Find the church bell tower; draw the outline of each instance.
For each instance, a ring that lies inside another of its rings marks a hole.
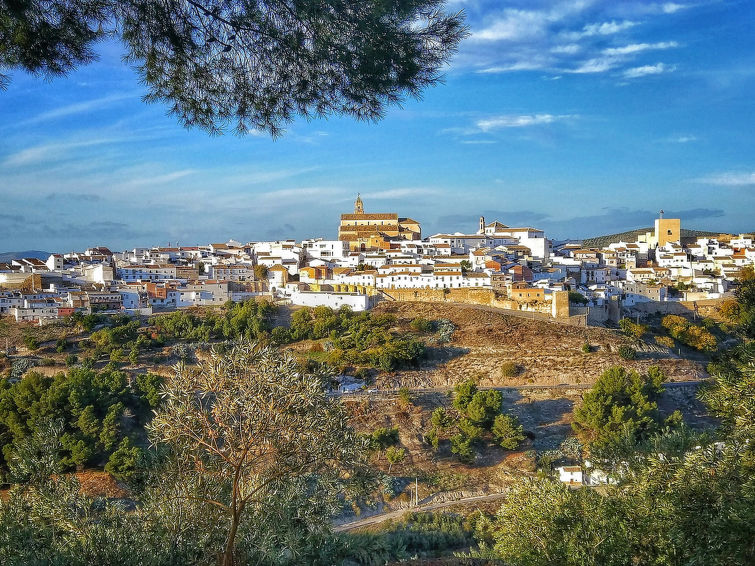
[[[354,207],[354,213],[357,214],[364,214],[363,203],[359,193],[358,194],[357,199],[356,199]]]

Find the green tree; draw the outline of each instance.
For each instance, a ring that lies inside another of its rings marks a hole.
[[[582,293],[575,291],[568,291],[568,298],[570,303],[579,304],[583,304],[581,305],[587,304],[588,300]]]
[[[102,421],[102,426],[99,438],[100,442],[106,451],[111,451],[118,442],[121,432],[121,428],[120,424],[125,407],[121,401],[110,406],[105,416]]]
[[[404,461],[406,455],[406,451],[403,447],[391,446],[386,449],[385,454],[386,458],[389,463],[389,467],[388,474],[390,474],[392,469],[393,465]]]
[[[165,402],[152,420],[150,431],[155,442],[167,444],[176,456],[178,468],[183,471],[180,485],[192,485],[191,495],[223,515],[228,528],[222,559],[224,566],[233,565],[237,535],[246,517],[252,515],[259,518],[258,530],[279,528],[278,521],[268,516],[289,490],[302,488],[305,481],[311,497],[322,496],[315,509],[306,510],[310,529],[327,523],[329,511],[334,510],[347,473],[354,477],[354,470],[366,469],[365,445],[349,426],[342,404],[325,394],[326,376],[305,374],[292,356],[270,348],[248,343],[236,344],[224,357],[213,356],[212,363],[202,362],[195,371],[182,367],[164,387]]]
[[[665,377],[659,368],[652,366],[644,376],[620,366],[615,366],[604,371],[591,390],[584,395],[583,403],[574,411],[573,429],[590,445],[591,451],[605,455],[622,448],[627,439],[635,443],[660,429],[661,422],[656,401],[663,389],[662,383]]]
[[[87,436],[93,438],[98,438],[101,424],[96,415],[94,407],[92,405],[88,405],[80,414],[77,420],[77,426],[82,433]]]
[[[485,390],[483,391],[477,391],[473,396],[466,408],[466,414],[470,421],[486,428],[490,426],[497,415],[500,414],[502,402],[502,392],[495,390]]]
[[[468,379],[454,386],[454,394],[453,405],[459,412],[466,413],[467,407],[477,392],[477,387],[474,381],[470,379]]]
[[[445,15],[438,0],[345,3],[333,0],[316,3],[285,0],[262,3],[231,2],[220,0],[165,2],[146,0],[109,1],[105,0],[34,0],[23,2],[6,2],[0,18],[0,67],[58,76],[94,59],[93,44],[102,37],[118,35],[126,49],[126,56],[148,88],[147,101],[165,101],[181,123],[218,133],[229,127],[242,134],[255,129],[278,135],[283,123],[291,121],[296,114],[309,117],[341,113],[360,119],[376,119],[407,95],[418,97],[423,89],[438,82],[440,72],[466,33],[461,14]],[[7,83],[8,77],[0,74],[0,86]]]
[[[496,416],[491,430],[494,438],[501,447],[507,450],[516,450],[521,442],[526,438],[523,432],[523,428],[514,415],[508,415],[500,414]]]
[[[137,472],[142,451],[139,447],[133,445],[129,438],[125,437],[120,443],[118,447],[110,456],[105,466],[105,471],[117,478],[122,480],[129,481],[133,480]]]

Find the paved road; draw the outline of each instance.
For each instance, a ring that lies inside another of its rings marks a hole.
[[[379,514],[342,524],[335,527],[333,531],[340,532],[350,531],[354,529],[378,524],[387,520],[399,518],[408,512],[418,512],[431,511],[457,505],[481,502],[494,501],[505,497],[506,493],[494,493],[494,494],[475,496],[448,501],[435,503],[430,503],[406,509],[400,509]]]

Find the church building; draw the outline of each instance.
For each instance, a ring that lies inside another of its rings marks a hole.
[[[391,240],[421,240],[421,230],[419,222],[409,218],[401,218],[395,213],[365,213],[362,198],[358,195],[354,205],[354,214],[341,214],[338,236],[338,240],[348,242],[350,250],[359,251],[369,249],[389,249]]]

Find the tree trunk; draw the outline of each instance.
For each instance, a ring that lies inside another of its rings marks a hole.
[[[228,536],[225,549],[222,555],[222,566],[234,566],[235,563],[234,556],[235,538],[239,523],[239,518],[237,514],[233,512],[231,527]]]

